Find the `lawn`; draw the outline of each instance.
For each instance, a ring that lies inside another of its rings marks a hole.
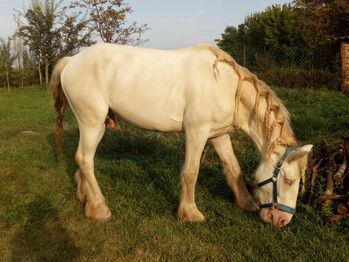
[[[349,261],[349,221],[324,226],[320,209],[298,203],[297,214],[286,228],[278,230],[260,221],[258,214],[245,212],[237,207],[226,183],[218,158],[210,147],[205,148],[205,156],[200,171],[196,197],[198,206],[205,216],[207,221],[201,223],[183,224],[178,221],[176,214],[180,193],[179,176],[184,154],[184,142],[182,134],[166,134],[142,131],[122,123],[116,131],[108,130],[99,146],[95,160],[96,176],[113,215],[109,223],[99,224],[84,217],[84,209],[75,196],[76,188],[73,176],[77,167],[73,159],[78,140],[78,130],[74,117],[70,112],[66,115],[63,145],[64,157],[56,158],[54,152],[54,129],[55,117],[51,96],[44,88],[35,88],[16,89],[9,93],[4,89],[0,90],[0,260],[27,261],[169,261],[267,261]],[[277,93],[285,103],[291,114],[294,131],[301,143],[314,143],[317,151],[322,138],[335,142],[342,136],[349,136],[349,98],[342,94],[324,89],[318,90],[295,90],[275,88]],[[246,178],[250,179],[258,163],[258,154],[252,143],[244,134],[236,133],[233,139],[234,147]]]

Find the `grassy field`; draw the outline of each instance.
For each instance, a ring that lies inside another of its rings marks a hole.
[[[184,153],[184,142],[182,134],[164,134],[139,130],[123,124],[117,131],[108,130],[99,147],[95,159],[96,175],[113,215],[112,220],[106,224],[99,224],[84,218],[84,209],[75,196],[76,186],[73,177],[76,168],[74,156],[78,140],[77,124],[70,112],[65,119],[65,131],[63,145],[65,152],[62,158],[56,159],[54,153],[54,127],[55,117],[50,94],[43,88],[25,88],[8,93],[0,88],[0,261],[7,261],[167,261],[270,261],[349,261],[349,220],[333,225],[323,225],[321,211],[299,203],[297,213],[290,224],[285,229],[277,230],[259,220],[258,214],[245,212],[237,207],[226,183],[217,157],[210,147],[205,148],[206,156],[201,167],[196,196],[198,206],[207,219],[204,223],[183,224],[178,221],[176,212],[179,201],[179,175]],[[315,143],[317,151],[319,142],[324,138],[334,142],[341,136],[349,136],[349,98],[336,92],[325,90],[292,90],[278,88],[274,89],[284,101],[292,115],[293,126],[299,140],[304,143]],[[249,180],[258,162],[258,155],[252,143],[243,134],[235,134],[233,144],[245,175]]]

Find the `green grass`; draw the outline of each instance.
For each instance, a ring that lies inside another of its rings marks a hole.
[[[123,124],[117,132],[108,130],[99,147],[95,159],[96,175],[113,215],[111,223],[99,224],[84,218],[84,209],[75,196],[76,187],[73,177],[75,170],[74,155],[78,140],[78,129],[71,112],[66,115],[63,147],[65,151],[63,158],[56,159],[54,153],[54,129],[55,117],[50,94],[42,88],[26,88],[7,93],[5,89],[0,90],[0,260],[29,261],[68,261],[72,260],[87,261],[190,261],[194,260],[233,261],[253,260],[258,261],[274,260],[283,261],[349,261],[349,220],[333,225],[323,225],[320,211],[302,204],[297,205],[298,211],[289,226],[282,230],[277,230],[259,220],[258,214],[244,212],[237,207],[223,175],[221,166],[213,150],[208,146],[205,159],[201,167],[196,196],[198,206],[207,218],[204,223],[183,224],[178,221],[176,215],[180,192],[179,175],[184,153],[184,143],[182,134],[164,134],[139,130]],[[335,141],[341,136],[349,136],[349,98],[336,92],[325,90],[292,90],[277,88],[277,92],[290,110],[295,132],[301,142],[318,144],[323,138]],[[237,134],[233,142],[244,173],[250,179],[258,162],[258,155],[253,145],[243,134]]]

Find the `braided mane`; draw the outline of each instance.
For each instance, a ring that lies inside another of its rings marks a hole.
[[[242,85],[244,81],[249,81],[254,86],[256,93],[254,112],[256,125],[259,126],[263,124],[266,131],[266,142],[264,150],[267,155],[270,155],[273,150],[277,145],[292,146],[296,145],[296,140],[290,125],[290,115],[283,103],[270,88],[269,86],[262,81],[254,74],[247,69],[241,66],[227,53],[216,47],[208,45],[202,45],[198,47],[208,49],[217,57],[213,67],[217,67],[217,63],[222,62],[230,65],[239,77],[238,85],[235,97],[235,125],[239,126],[239,106],[241,98],[241,92],[243,92]],[[259,112],[261,99],[265,99],[267,104],[267,108],[265,113],[264,120],[260,119]],[[281,126],[280,134],[276,140],[272,141],[273,133],[277,124]],[[274,120],[271,124],[271,114],[274,113]]]

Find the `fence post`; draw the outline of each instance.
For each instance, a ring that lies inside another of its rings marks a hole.
[[[246,46],[244,43],[243,48],[243,66],[246,67],[246,59],[247,61],[246,54]]]
[[[342,76],[341,91],[345,92],[343,91],[349,90],[349,42],[342,40],[341,43],[341,49],[342,71]]]

